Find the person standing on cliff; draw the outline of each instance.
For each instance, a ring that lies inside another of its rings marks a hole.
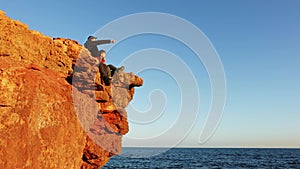
[[[105,50],[101,50],[99,51],[100,55],[98,57],[99,63],[100,61],[99,67],[101,75],[102,80],[105,84],[105,85],[109,86],[111,82],[112,78],[112,77],[115,73],[116,71],[116,73],[124,71],[125,67],[123,66],[119,67],[121,68],[116,68],[116,67],[110,64],[111,65],[106,65],[106,52]]]
[[[114,40],[96,40],[97,38],[93,36],[89,36],[87,40],[84,44],[84,47],[88,49],[93,57],[97,57],[101,54],[100,53],[97,47],[99,45],[113,43],[117,42]]]

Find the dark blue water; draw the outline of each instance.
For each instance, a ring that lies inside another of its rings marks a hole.
[[[163,153],[157,154],[159,155],[148,157],[150,155],[158,150],[149,148],[123,148],[123,153],[119,156],[114,157],[102,168],[136,168],[140,169],[147,168],[163,168],[161,169],[170,168],[188,168],[219,169],[245,168],[274,169],[300,169],[300,149],[224,149],[214,148],[210,149],[182,148],[171,149]]]

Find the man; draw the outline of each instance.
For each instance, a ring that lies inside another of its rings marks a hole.
[[[100,50],[99,53],[100,53],[98,57],[100,63],[99,67],[101,75],[101,78],[103,82],[104,82],[106,86],[109,86],[111,82],[112,78],[112,76],[113,76],[116,71],[117,73],[122,71],[126,68],[123,66],[119,68],[116,68],[116,67],[110,64],[111,65],[107,65],[105,64],[106,60],[106,51],[104,50]]]
[[[99,55],[100,54],[98,49],[97,46],[98,45],[113,43],[115,43],[115,40],[96,40],[97,38],[93,36],[89,36],[87,40],[84,45],[84,47],[88,49],[93,57],[98,57]]]

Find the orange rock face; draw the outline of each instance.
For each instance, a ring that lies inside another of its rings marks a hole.
[[[85,135],[80,124],[77,119],[71,100],[71,86],[62,78],[56,73],[45,68],[30,65],[7,58],[0,58],[0,111],[0,137],[0,157],[1,159],[0,164],[1,168],[77,168],[81,163],[82,150],[85,144]]]
[[[128,132],[128,127],[126,107],[133,98],[134,88],[143,84],[143,80],[132,73],[126,73],[122,72],[115,75],[110,86],[105,86],[101,81],[101,74],[99,73],[98,62],[95,58],[91,57],[88,51],[75,41],[68,39],[47,37],[35,31],[30,31],[26,25],[8,18],[0,10],[0,139],[0,168],[98,168],[104,165],[112,156],[120,153],[122,136]]]

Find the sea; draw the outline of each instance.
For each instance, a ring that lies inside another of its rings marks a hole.
[[[154,148],[123,148],[122,154],[112,157],[108,163],[101,168],[112,169],[118,168],[149,169],[199,169],[240,169],[244,168],[267,169],[300,169],[300,149],[286,149],[280,148],[276,149],[266,148],[174,148],[170,149]]]

